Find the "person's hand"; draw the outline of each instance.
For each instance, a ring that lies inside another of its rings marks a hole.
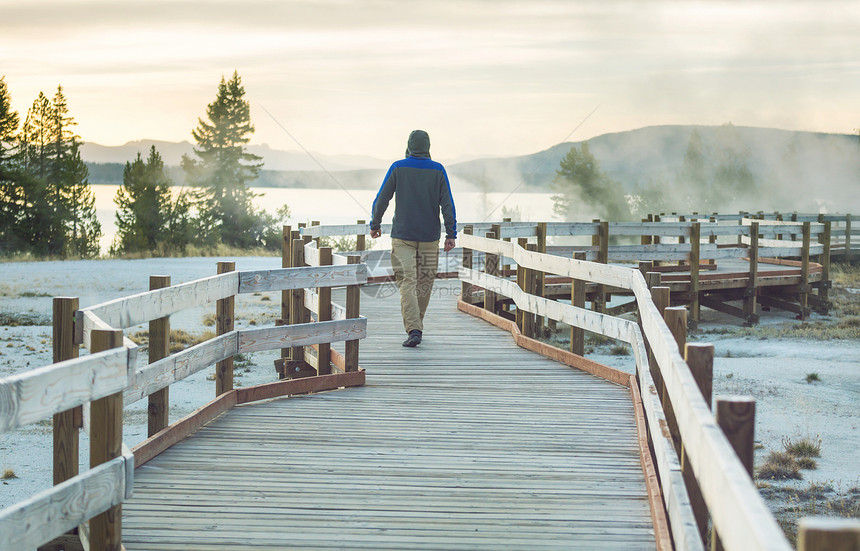
[[[444,252],[448,252],[454,248],[455,246],[455,239],[451,238],[446,238],[444,244]]]
[[[381,230],[377,230],[371,230],[370,234],[371,238],[379,238],[381,235]]]

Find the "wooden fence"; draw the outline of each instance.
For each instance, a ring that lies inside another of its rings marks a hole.
[[[135,469],[234,405],[275,397],[364,384],[364,371],[359,368],[357,340],[366,337],[366,319],[359,315],[358,286],[367,282],[367,267],[355,257],[327,256],[322,248],[319,261],[310,266],[256,271],[235,271],[233,262],[219,263],[216,276],[171,286],[167,276],[152,276],[150,291],[79,309],[77,298],[54,298],[54,364],[0,380],[0,433],[54,416],[54,486],[0,512],[0,550],[24,550],[77,537],[88,549],[121,549],[121,503],[131,496]],[[319,351],[317,363],[319,376],[233,389],[232,357],[256,351],[313,346]],[[235,295],[280,290],[302,296],[298,313],[306,306],[316,314],[317,321],[269,327],[235,330],[233,324]],[[169,316],[183,309],[216,302],[218,336],[169,356]],[[174,424],[168,425],[168,386],[212,365],[216,364],[216,399]],[[130,451],[122,441],[123,407],[149,397],[149,438]],[[137,367],[137,346],[123,335],[122,329],[150,323],[149,365]],[[83,427],[90,435],[90,469],[78,474],[78,431]],[[347,287],[347,307],[330,303],[331,287]],[[323,352],[337,341],[345,341],[345,352],[328,364]],[[80,344],[91,353],[78,358]]]
[[[608,265],[585,260],[582,253],[573,259],[541,253],[521,235],[530,231],[530,226],[514,230],[498,225],[484,237],[469,234],[475,230],[468,227],[460,239],[464,257],[460,278],[471,296],[472,287],[483,289],[485,317],[501,319],[501,296],[513,300],[517,310],[517,331],[527,338],[534,336],[536,316],[569,324],[572,332],[589,331],[625,342],[633,348],[637,374],[628,381],[634,402],[643,404],[645,426],[656,465],[663,510],[668,517],[671,541],[656,528],[659,549],[703,549],[709,539],[717,549],[740,550],[789,550],[789,544],[756,489],[751,477],[754,417],[754,400],[746,397],[716,398],[716,419],[711,413],[713,345],[686,344],[686,309],[668,307],[669,288],[659,286],[659,273],[642,274],[639,269]],[[582,287],[585,283],[632,292],[639,312],[639,323],[585,308]],[[557,302],[540,295],[538,273],[571,278],[570,304]],[[814,550],[830,549],[814,529],[816,523],[804,522],[800,532],[801,549]],[[517,268],[516,282],[498,275],[498,265],[502,257],[514,262]],[[832,537],[850,539],[854,532],[843,523],[826,524]],[[471,268],[474,250],[485,254],[484,272]],[[616,382],[620,382],[585,362],[568,362]],[[461,309],[474,312],[475,307],[461,299]],[[519,243],[507,242],[498,237],[521,237]],[[581,332],[579,339],[572,338],[571,347],[582,346]],[[810,226],[805,222],[803,235],[809,235]],[[594,230],[594,226],[585,224],[581,231]],[[538,238],[551,229],[538,229]],[[709,518],[715,532],[708,535]],[[606,225],[598,235],[606,237]],[[646,275],[656,286],[646,284]],[[658,227],[647,229],[658,233]]]

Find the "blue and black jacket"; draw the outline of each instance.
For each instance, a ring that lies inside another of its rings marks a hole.
[[[456,238],[456,213],[448,176],[443,166],[439,163],[431,160],[429,151],[430,143],[429,136],[425,131],[415,130],[410,134],[405,158],[392,164],[373,203],[370,227],[374,231],[380,228],[382,218],[392,198],[396,198],[391,237],[409,241],[431,242],[439,241],[441,233],[439,214],[441,209],[447,238]]]

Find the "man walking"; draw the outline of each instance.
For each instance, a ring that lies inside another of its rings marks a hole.
[[[402,344],[406,347],[415,347],[422,341],[423,321],[438,268],[440,229],[439,215],[441,210],[446,231],[445,253],[454,248],[456,236],[456,214],[449,182],[445,169],[440,163],[431,160],[429,135],[424,130],[414,130],[408,138],[406,158],[392,164],[374,201],[370,226],[372,238],[379,238],[381,221],[391,199],[395,198],[395,213],[393,218],[391,259],[396,281],[400,291],[403,322],[408,337]]]

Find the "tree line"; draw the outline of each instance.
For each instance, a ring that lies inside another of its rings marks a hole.
[[[183,254],[190,245],[205,249],[223,245],[246,249],[263,247],[276,250],[281,244],[281,224],[290,215],[286,204],[273,216],[253,205],[254,194],[249,186],[263,166],[261,158],[245,151],[254,129],[250,119],[250,106],[237,71],[229,80],[222,76],[215,98],[191,133],[197,143],[193,157],[184,156],[180,165],[188,188],[178,193],[162,159],[155,147],[125,164],[122,184],[115,195],[117,231],[109,253]],[[94,257],[100,255],[99,240],[103,233],[95,213],[94,196],[88,180],[88,170],[80,156],[81,138],[73,132],[73,122],[61,85],[52,99],[40,92],[21,125],[19,115],[13,110],[5,77],[0,77],[0,254],[29,253],[39,257]]]

